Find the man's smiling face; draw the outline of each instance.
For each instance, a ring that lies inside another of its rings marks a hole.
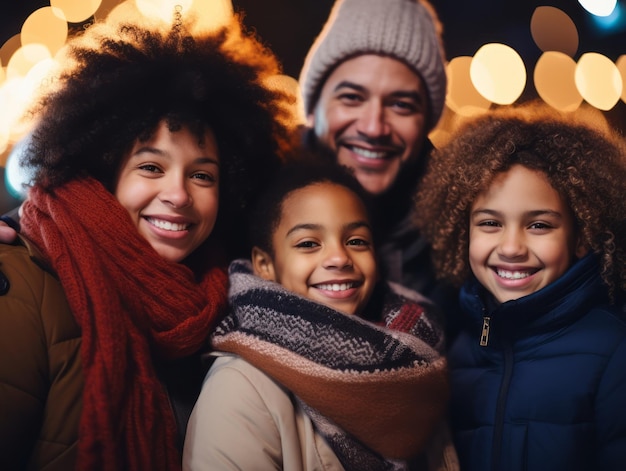
[[[308,117],[317,137],[336,154],[338,163],[352,168],[361,185],[371,194],[382,194],[392,186],[404,165],[418,158],[426,137],[429,105],[426,90],[422,79],[404,63],[394,58],[367,53],[348,60],[340,64],[330,75],[323,86],[313,114]]]

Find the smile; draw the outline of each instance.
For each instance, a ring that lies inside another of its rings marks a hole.
[[[151,218],[147,218],[148,222],[158,228],[163,230],[175,232],[188,230],[189,224],[183,224],[175,223],[158,219]]]
[[[354,288],[357,284],[353,282],[347,283],[338,283],[326,284],[322,284],[314,285],[317,289],[329,291],[345,291]]]
[[[347,146],[351,151],[360,156],[367,159],[382,159],[387,158],[388,152],[378,151],[374,151],[366,149],[359,147],[351,146]]]
[[[536,273],[536,270],[524,271],[509,271],[501,269],[495,269],[498,276],[505,279],[516,280],[523,279],[528,277]]]

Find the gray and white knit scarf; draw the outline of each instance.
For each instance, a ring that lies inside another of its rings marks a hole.
[[[402,460],[423,451],[425,444],[444,412],[448,394],[448,386],[445,360],[440,353],[443,346],[442,331],[428,318],[428,305],[409,298],[392,285],[386,286],[380,315],[368,314],[376,323],[338,312],[288,291],[278,284],[266,281],[252,274],[249,260],[237,260],[229,267],[231,312],[217,327],[212,338],[213,349],[237,354],[273,378],[294,393],[312,419],[317,429],[327,440],[346,469],[402,469]]]

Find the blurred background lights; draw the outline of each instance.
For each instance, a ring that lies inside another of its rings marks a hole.
[[[480,114],[489,109],[491,102],[477,91],[472,82],[470,76],[470,66],[473,58],[469,56],[460,56],[452,59],[448,64],[446,69],[448,80],[448,86],[446,100],[446,105],[456,113],[465,116],[470,116]]]
[[[580,58],[577,64],[575,72],[575,83],[583,98],[592,105],[601,110],[607,111],[614,107],[622,95],[623,89],[623,84],[621,76],[616,64],[604,55],[597,53],[585,53]]]
[[[47,47],[52,57],[63,47],[67,39],[68,33],[68,22],[56,15],[53,7],[43,7],[30,14],[23,24],[20,34],[21,45],[24,46],[31,44],[40,44]]]
[[[470,77],[476,89],[486,98],[496,104],[505,105],[511,104],[519,98],[525,88],[526,80],[526,70],[522,58],[514,49],[506,45],[497,43],[490,43],[482,46],[473,57],[470,67]]]
[[[174,16],[175,10],[187,12],[194,0],[136,0],[137,7],[141,14],[149,18],[159,19],[167,23],[171,22]]]
[[[97,10],[100,6],[102,0],[82,0],[78,1],[74,0],[50,0],[51,7],[56,11],[58,16],[63,20],[70,23],[81,23],[89,19]]]
[[[604,17],[612,14],[616,6],[618,0],[578,0],[581,5],[586,10],[590,13],[597,16]]]
[[[28,144],[28,136],[16,144],[9,155],[6,165],[5,176],[7,191],[15,198],[22,199],[26,196],[27,190],[25,186],[29,184],[33,173],[27,168],[20,165],[20,161],[25,149]]]
[[[616,62],[616,66],[622,78],[622,92],[621,97],[622,101],[626,102],[626,55],[621,55]]]
[[[583,100],[582,96],[576,87],[575,76],[576,63],[570,56],[558,51],[549,51],[542,54],[535,67],[534,74],[534,82],[538,95],[551,106],[562,111],[571,112],[578,109]]]
[[[558,51],[572,57],[577,53],[579,42],[579,37],[577,29],[574,23],[570,17],[560,9],[549,6],[542,6],[536,8],[531,18],[530,28],[533,39],[539,49],[545,52],[550,51]]]

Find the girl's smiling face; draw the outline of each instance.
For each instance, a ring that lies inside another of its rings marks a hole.
[[[500,303],[519,298],[539,290],[553,282],[565,273],[576,257],[581,257],[587,250],[578,242],[573,216],[566,202],[550,184],[543,173],[515,164],[510,170],[497,176],[488,189],[477,197],[472,206],[470,216],[469,256],[471,269],[481,284],[487,288]]]
[[[264,278],[278,282],[290,291],[328,306],[346,314],[360,314],[370,298],[378,277],[371,227],[366,209],[360,198],[346,187],[332,183],[316,183],[291,192],[283,201],[280,220],[272,236],[273,256],[255,248],[252,253],[256,273]]]
[[[214,227],[218,212],[219,196],[219,154],[215,138],[210,130],[206,131],[202,142],[185,127],[172,133],[163,121],[148,141],[136,142],[121,169],[114,194],[122,206],[127,210],[139,232],[164,259],[175,262],[182,261],[209,237]]]

